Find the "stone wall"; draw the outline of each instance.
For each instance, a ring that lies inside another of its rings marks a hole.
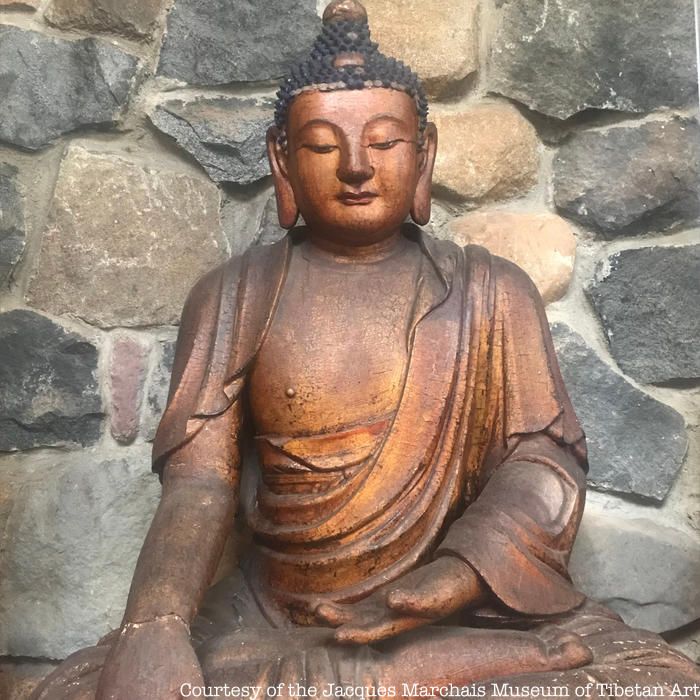
[[[304,0],[0,0],[0,551],[0,654],[8,657],[0,690],[19,698],[44,665],[94,641],[119,622],[137,554],[158,498],[159,486],[149,471],[149,447],[165,397],[179,312],[190,285],[209,267],[254,243],[270,243],[279,237],[263,143],[277,77],[314,38],[324,2]],[[662,632],[693,656],[699,656],[700,577],[700,349],[699,137],[692,3],[682,0],[366,0],[376,40],[420,71],[432,99],[431,114],[441,130],[432,232],[462,243],[477,242],[517,262],[534,278],[545,299],[566,381],[589,438],[591,462],[589,505],[571,568],[581,589],[617,608],[630,623]]]

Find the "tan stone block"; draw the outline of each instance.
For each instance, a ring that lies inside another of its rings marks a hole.
[[[0,7],[4,7],[22,9],[34,9],[38,8],[40,0],[0,0]]]
[[[447,228],[449,238],[461,245],[476,244],[485,247],[492,253],[512,261],[524,270],[534,282],[546,303],[560,299],[566,292],[573,276],[576,248],[576,239],[570,226],[563,218],[547,213],[524,213],[500,211],[474,212],[453,220]]]
[[[92,31],[106,31],[129,36],[144,37],[151,33],[161,12],[164,0],[51,0],[45,15],[49,23],[64,28],[77,28]]]
[[[187,293],[198,278],[225,258],[219,217],[220,195],[214,184],[189,174],[150,168],[112,154],[91,152],[79,146],[72,146],[62,162],[49,217],[27,296],[30,305],[54,314],[72,314],[100,327],[163,325],[177,323]]]
[[[427,92],[432,96],[438,96],[448,92],[450,87],[478,69],[478,0],[364,0],[363,3],[367,9],[373,40],[377,42],[382,52],[401,60],[413,69],[423,81]]]
[[[512,106],[506,103],[482,103],[457,111],[445,108],[434,109],[431,113],[431,118],[438,126],[438,151],[434,180],[436,185],[445,189],[451,195],[473,203],[503,200],[525,194],[536,184],[540,159],[540,143],[534,127]]]

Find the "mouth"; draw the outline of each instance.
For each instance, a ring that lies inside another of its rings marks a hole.
[[[363,191],[359,192],[343,192],[337,196],[337,199],[344,204],[351,206],[356,205],[366,205],[371,203],[378,195],[375,193],[367,191]]]

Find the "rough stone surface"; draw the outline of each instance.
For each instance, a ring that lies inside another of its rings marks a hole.
[[[143,385],[146,377],[149,349],[142,341],[130,336],[119,336],[112,343],[109,374],[110,378],[110,397],[111,401],[110,428],[112,436],[120,443],[130,443],[136,436],[138,431]]]
[[[387,55],[396,57],[408,65],[419,75],[428,93],[437,96],[449,92],[451,88],[478,69],[478,2],[474,0],[401,0],[390,2],[383,0],[365,0],[363,3],[368,13],[373,40],[377,42],[381,51]]]
[[[436,186],[452,196],[469,202],[476,203],[505,199],[526,193],[536,184],[539,164],[539,142],[534,127],[512,106],[505,103],[483,103],[458,111],[436,108],[431,113],[431,118],[437,123],[442,147],[438,149],[434,179]]]
[[[628,126],[620,126],[601,131],[580,132],[560,149],[554,162],[554,201],[564,215],[600,232],[606,237],[667,229],[679,223],[688,224],[700,216],[700,126],[692,120],[673,119]]]
[[[0,289],[6,287],[11,278],[14,267],[21,257],[25,246],[25,240],[26,234],[22,199],[18,188],[17,177],[18,172],[14,167],[0,162]]]
[[[650,519],[629,519],[588,509],[586,513],[574,547],[569,569],[575,584],[586,594],[614,609],[631,626],[661,632],[675,629],[700,618],[700,588],[697,584],[697,573],[700,569],[700,547],[697,540],[678,530],[662,526]]]
[[[30,469],[25,463],[3,464],[3,488],[9,507],[4,509],[4,522],[0,523],[0,565],[3,575],[0,585],[0,598],[13,604],[0,607],[0,654],[61,659],[78,649],[91,644],[120,622],[137,556],[156,505],[159,491],[157,480],[150,472],[148,446],[119,451],[118,456],[102,458],[90,451],[37,456]]]
[[[141,435],[145,441],[153,441],[161,417],[167,403],[168,393],[175,352],[175,339],[164,339],[157,344],[157,360],[152,369],[147,381],[146,398],[142,419]]]
[[[224,233],[227,238],[232,255],[239,255],[246,251],[251,245],[266,245],[274,243],[286,235],[286,231],[279,226],[275,196],[264,192],[251,199],[242,199],[226,198],[222,206],[221,216]],[[304,224],[300,216],[299,225]]]
[[[280,240],[286,235],[287,231],[281,227],[279,223],[276,199],[274,195],[268,199],[263,210],[260,222],[254,244],[263,245],[270,245]],[[304,224],[300,216],[299,225]]]
[[[113,45],[91,38],[74,41],[62,40],[12,26],[2,26],[0,30],[0,91],[3,95],[0,105],[0,140],[29,149],[38,149],[62,134],[84,126],[108,125],[114,123],[127,101],[131,85],[137,69],[137,59]]]
[[[164,0],[51,0],[45,14],[46,19],[53,25],[68,29],[76,28],[91,31],[105,31],[137,37],[147,37],[154,28],[163,7]]]
[[[101,399],[96,376],[98,353],[91,340],[76,333],[68,331],[47,318],[28,310],[14,310],[0,315],[0,447],[0,451],[24,450],[36,447],[95,443],[99,437],[102,415]]]
[[[612,355],[624,372],[638,381],[647,383],[662,382],[677,379],[694,379],[700,377],[700,287],[698,283],[700,266],[700,245],[677,247],[655,247],[621,251],[600,262],[586,291],[604,326]]]
[[[93,324],[104,327],[173,324],[178,322],[186,295],[199,277],[225,258],[219,220],[219,193],[214,185],[184,173],[151,169],[116,155],[96,153],[75,146],[70,148],[62,163],[46,230],[28,293],[29,304],[56,314],[74,314]]]
[[[153,124],[160,130],[173,138],[201,164],[214,181],[241,184],[250,184],[270,174],[265,144],[266,132],[273,119],[274,105],[269,101],[259,102],[251,99],[223,98],[202,98],[192,102],[170,101],[158,106],[150,117]]]
[[[582,337],[563,324],[555,324],[552,328],[553,338],[563,376],[577,415],[586,433],[590,464],[589,483],[600,489],[639,495],[660,501],[667,495],[683,463],[688,444],[683,417],[673,409],[637,389],[622,376],[613,371],[585,342]]]
[[[168,17],[166,33],[160,55],[159,74],[193,84],[214,85],[242,81],[261,81],[282,77],[291,63],[306,55],[320,28],[320,19],[316,15],[316,0],[271,0],[263,2],[219,0],[176,0]]]
[[[588,108],[595,108],[636,112],[649,112],[664,106],[684,106],[692,103],[697,93],[695,58],[693,3],[681,0],[578,0],[506,0],[492,48],[489,87],[542,113],[562,119]]]
[[[481,245],[494,254],[510,260],[525,270],[534,282],[546,303],[560,299],[566,293],[573,274],[576,250],[576,240],[572,230],[566,221],[555,215],[501,211],[470,213],[451,221],[447,228],[448,237],[460,245],[473,244]]]
[[[31,10],[35,10],[39,4],[39,0],[0,0],[0,7],[6,7],[12,9]]]

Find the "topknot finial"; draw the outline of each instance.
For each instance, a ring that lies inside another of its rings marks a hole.
[[[344,21],[348,21],[367,22],[368,19],[366,10],[362,4],[356,0],[333,0],[326,8],[323,14],[323,23],[327,25],[335,22]]]

